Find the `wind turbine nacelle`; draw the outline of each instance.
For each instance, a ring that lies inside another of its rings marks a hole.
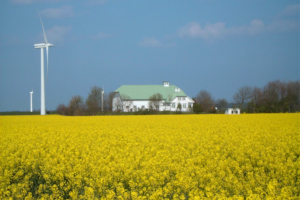
[[[34,44],[34,47],[37,48],[46,48],[46,44],[44,43],[40,43],[38,44]]]
[[[50,47],[54,47],[54,45],[50,43],[47,43],[46,46]]]

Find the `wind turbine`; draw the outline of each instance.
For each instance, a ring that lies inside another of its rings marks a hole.
[[[30,93],[30,111],[31,113],[33,109],[32,108],[32,101],[33,89]]]
[[[40,113],[41,115],[45,115],[46,114],[45,109],[45,89],[44,72],[44,48],[46,48],[47,60],[47,78],[48,76],[48,48],[50,47],[54,47],[54,45],[50,43],[48,43],[45,32],[43,24],[39,11],[38,12],[41,23],[42,26],[45,43],[34,44],[34,47],[38,49],[39,47],[41,50],[41,106]]]

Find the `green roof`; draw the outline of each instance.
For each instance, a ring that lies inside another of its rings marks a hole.
[[[119,95],[124,95],[129,96],[131,100],[148,100],[153,94],[160,93],[166,101],[167,102],[171,101],[176,97],[185,97],[187,96],[181,88],[179,93],[174,90],[179,88],[178,87],[174,85],[169,85],[169,87],[165,87],[164,85],[122,85],[122,86],[118,88],[115,92],[121,94]]]

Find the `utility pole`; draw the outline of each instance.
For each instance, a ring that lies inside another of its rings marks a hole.
[[[102,116],[104,114],[103,111],[104,111],[103,106],[103,102],[104,90],[104,86],[102,92],[101,90],[102,96],[101,100],[102,98]]]

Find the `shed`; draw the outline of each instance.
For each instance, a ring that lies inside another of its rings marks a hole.
[[[240,114],[240,108],[228,108],[225,112],[225,114]]]

